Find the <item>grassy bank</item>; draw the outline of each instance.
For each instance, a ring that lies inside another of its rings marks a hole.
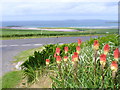
[[[10,39],[22,39],[31,38],[35,38],[50,37],[57,37],[72,36],[76,36],[91,35],[96,35],[107,34],[111,34],[116,33],[119,31],[116,29],[87,29],[73,28],[74,29],[79,30],[74,32],[69,32],[55,31],[38,30],[26,30],[12,29],[2,29],[2,35],[0,35],[0,38],[4,40],[7,39],[5,40]],[[64,28],[67,29],[71,29],[69,28]],[[62,29],[63,28],[59,28],[58,29]],[[53,29],[57,29],[57,28],[55,28]]]
[[[16,88],[16,84],[17,85],[21,82],[22,78],[22,73],[23,75],[22,71],[12,71],[7,73],[2,77],[1,81],[2,79],[2,88]]]
[[[35,50],[36,51],[40,51],[45,47],[37,47],[39,48],[34,48],[20,52],[19,54],[14,57],[15,59],[16,60],[12,62],[15,63],[16,63],[20,61],[24,61],[28,59],[30,55],[31,56],[34,55]]]

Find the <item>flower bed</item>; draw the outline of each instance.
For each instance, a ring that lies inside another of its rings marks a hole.
[[[46,45],[44,50],[40,52],[36,52],[35,51],[34,56],[30,56],[28,60],[25,61],[22,65],[22,69],[24,70],[24,74],[27,76],[28,80],[28,82],[34,82],[39,79],[37,78],[44,73],[48,73],[46,74],[49,75],[53,81],[52,86],[54,88],[100,88],[117,88],[119,87],[118,78],[119,71],[118,68],[119,67],[118,56],[117,56],[119,52],[118,51],[118,35],[110,35],[105,37],[100,37],[96,39],[92,39],[88,41],[82,43],[81,40],[78,40],[78,43],[65,44],[61,45],[57,44],[53,45]],[[48,74],[52,71],[50,70],[54,71],[54,74]]]

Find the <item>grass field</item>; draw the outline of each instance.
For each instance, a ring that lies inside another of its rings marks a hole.
[[[73,29],[79,30],[74,32],[69,32],[55,31],[38,30],[27,30],[13,29],[4,29],[0,30],[1,32],[2,30],[2,34],[0,36],[3,40],[6,39],[15,39],[30,38],[34,38],[49,37],[64,36],[71,36],[86,35],[95,35],[99,34],[97,35],[102,34],[106,34],[106,32],[108,32],[107,34],[111,34],[116,33],[119,31],[116,29],[84,29],[76,28],[71,28]],[[72,29],[70,28],[58,28],[59,29]],[[57,29],[57,28],[53,28],[53,29]],[[49,27],[48,29],[50,29]]]
[[[18,85],[22,79],[22,71],[13,71],[6,73],[2,78],[2,88],[16,88],[16,85]]]

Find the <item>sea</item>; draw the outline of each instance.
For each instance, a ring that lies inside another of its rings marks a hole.
[[[77,27],[75,28],[82,27],[89,27],[87,28],[92,27],[98,27],[99,29],[99,27],[103,28],[101,27],[106,28],[118,28],[118,24],[117,21],[107,20],[62,20],[60,21],[2,21],[2,27]]]

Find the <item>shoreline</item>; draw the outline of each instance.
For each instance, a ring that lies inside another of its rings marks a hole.
[[[107,27],[102,26],[98,27],[99,26],[89,27],[20,27],[16,26],[18,27],[0,27],[0,29],[14,29],[27,30],[40,30],[53,31],[59,31],[68,32],[79,31],[78,28],[81,29],[82,32],[82,29],[118,29],[118,26],[108,26],[110,27],[106,26]]]

